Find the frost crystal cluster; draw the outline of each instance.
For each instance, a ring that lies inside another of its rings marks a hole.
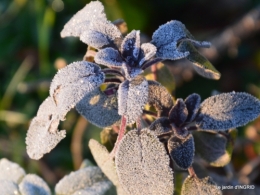
[[[93,140],[89,142],[90,149],[99,167],[86,167],[70,174],[65,177],[57,184],[55,189],[56,193],[61,195],[70,194],[98,194],[139,195],[147,194],[152,195],[172,195],[174,191],[174,167],[183,170],[188,170],[190,174],[184,181],[181,194],[222,194],[210,177],[198,178],[193,169],[193,164],[195,152],[213,166],[224,166],[230,161],[232,152],[226,150],[231,140],[227,138],[234,134],[234,128],[244,125],[253,120],[260,115],[260,101],[247,93],[224,93],[210,97],[202,101],[198,94],[191,94],[185,99],[177,98],[175,102],[172,96],[164,86],[155,80],[148,80],[144,72],[147,68],[161,64],[165,60],[177,60],[185,58],[192,62],[195,71],[202,76],[211,79],[220,79],[220,74],[208,60],[198,52],[197,47],[210,47],[210,43],[205,41],[197,41],[180,21],[172,20],[160,26],[153,34],[150,42],[142,43],[139,30],[133,30],[127,34],[121,32],[119,27],[123,20],[112,22],[106,18],[103,5],[98,1],[92,1],[70,19],[64,27],[61,33],[62,37],[72,36],[77,37],[88,46],[87,58],[82,61],[74,62],[59,70],[53,79],[50,88],[49,95],[40,107],[36,116],[31,123],[26,137],[27,152],[32,159],[39,159],[45,154],[51,151],[66,135],[66,130],[58,130],[59,123],[64,120],[67,113],[74,108],[83,116],[96,126],[107,129],[115,127],[119,129],[114,148],[110,154],[106,147]],[[32,175],[24,176],[20,169],[14,168],[23,175],[5,181],[1,185],[9,186],[6,190],[11,189],[26,193],[33,183]],[[40,179],[35,179],[36,184],[48,193],[48,189]]]

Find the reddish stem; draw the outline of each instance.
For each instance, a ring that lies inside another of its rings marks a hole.
[[[120,128],[120,131],[119,129],[117,140],[112,151],[111,150],[110,157],[112,158],[114,157],[117,150],[118,146],[122,139],[125,133],[127,122],[127,118],[126,120],[125,116],[122,116]]]

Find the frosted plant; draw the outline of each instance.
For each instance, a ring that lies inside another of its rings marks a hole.
[[[195,153],[199,155],[212,166],[224,166],[230,161],[232,152],[232,142],[236,136],[235,128],[246,124],[260,115],[260,101],[246,93],[225,93],[207,98],[202,103],[199,94],[192,94],[184,100],[180,98],[173,102],[174,97],[168,92],[167,88],[157,81],[150,80],[144,75],[144,70],[166,60],[178,60],[184,58],[192,62],[195,72],[209,79],[220,79],[220,74],[208,60],[198,52],[197,48],[205,48],[210,47],[210,43],[205,41],[197,41],[180,21],[172,20],[160,26],[153,34],[150,42],[141,43],[140,30],[133,30],[129,33],[120,31],[118,22],[111,22],[106,18],[103,5],[98,1],[93,1],[73,16],[64,27],[61,33],[61,37],[75,36],[88,45],[86,60],[74,62],[59,70],[53,79],[50,88],[49,95],[39,108],[36,116],[32,119],[26,138],[27,152],[32,159],[39,159],[45,154],[51,151],[66,135],[66,130],[58,131],[59,121],[64,121],[67,113],[74,108],[89,121],[98,127],[118,129],[117,142],[113,141],[114,148],[110,154],[104,146],[93,140],[90,141],[89,146],[95,160],[100,168],[87,166],[64,177],[55,187],[55,192],[60,195],[71,194],[112,194],[159,194],[172,195],[174,191],[174,176],[173,172],[174,164],[180,169],[189,171],[189,175],[182,186],[182,194],[221,194],[210,177],[202,179],[198,178],[192,166]],[[29,189],[27,183],[32,183],[29,175],[26,180],[18,185],[16,178],[5,183],[8,189],[18,190],[23,193]],[[35,179],[43,189],[47,189],[39,179]],[[110,137],[109,133],[103,135]],[[125,134],[127,127],[129,131]]]
[[[51,193],[50,189],[44,180],[38,176],[34,174],[28,174],[26,175],[25,171],[17,164],[10,161],[4,158],[0,160],[0,194],[7,195],[51,195]]]
[[[248,94],[231,92],[232,93],[225,93],[208,98],[200,104],[201,99],[198,94],[193,94],[187,97],[184,102],[182,99],[177,99],[176,103],[170,111],[168,117],[162,117],[154,121],[150,126],[151,130],[155,131],[156,135],[160,138],[162,142],[167,142],[167,146],[171,157],[177,166],[183,169],[187,169],[192,165],[195,150],[194,143],[194,139],[191,133],[196,130],[203,131],[222,131],[238,127],[246,124],[260,115],[260,101]],[[222,156],[227,141],[223,137],[221,141],[216,135],[214,139],[211,134],[206,142],[210,144],[211,138],[218,142],[217,146],[222,147],[221,155],[214,152],[215,147],[207,148],[208,155],[212,153],[208,158],[214,158]],[[206,150],[202,146],[202,150]],[[203,134],[201,139],[204,139]],[[227,164],[230,161],[226,161]]]

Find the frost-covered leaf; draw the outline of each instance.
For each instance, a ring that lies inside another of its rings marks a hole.
[[[194,145],[194,140],[192,135],[190,134],[185,138],[180,138],[176,136],[172,136],[168,141],[168,148],[170,155],[172,159],[179,168],[184,169],[188,169],[191,165],[192,164],[195,150]]]
[[[102,145],[95,140],[94,139],[90,139],[89,143],[89,147],[92,154],[97,164],[105,175],[107,176],[109,180],[113,182],[113,184],[117,186],[119,184],[118,179],[115,168],[115,164],[113,160],[109,154],[105,146]]]
[[[74,36],[79,37],[84,30],[85,30],[89,27],[89,23],[92,21],[105,20],[106,22],[106,16],[104,12],[104,7],[101,2],[97,1],[93,1],[88,4],[82,9],[75,14],[65,25],[62,31],[61,32],[61,37]]]
[[[182,195],[222,195],[222,193],[221,191],[216,184],[210,177],[205,177],[207,178],[200,179],[196,177],[188,176],[185,180],[182,187],[181,194]]]
[[[95,61],[96,63],[104,65],[110,67],[118,67],[122,66],[123,60],[120,55],[120,53],[116,50],[112,48],[108,47],[110,48],[105,48],[98,51],[95,56]]]
[[[85,95],[83,99],[79,101],[76,105],[76,110],[89,121],[97,126],[101,127],[105,127],[113,125],[119,122],[121,118],[119,114],[118,113],[118,108],[116,95],[112,95],[108,96],[102,92],[99,88],[98,88]]]
[[[125,60],[129,66],[134,66],[136,61],[137,61],[139,55],[140,49],[140,31],[133,30],[125,37],[121,45],[121,50],[122,56]]]
[[[0,160],[0,180],[6,180],[11,181],[15,183],[19,183],[25,175],[25,171],[19,165],[4,158]],[[0,193],[1,194],[3,194],[4,193]],[[1,186],[0,188],[1,190]]]
[[[115,164],[109,153],[106,148],[95,140],[91,139],[90,139],[89,143],[89,147],[94,158],[97,164],[105,175],[106,175],[111,182],[116,186],[116,190],[118,195],[124,195],[125,193],[125,192],[119,182],[115,167]]]
[[[189,52],[189,54],[186,58],[193,63],[195,71],[202,76],[207,78],[212,79],[218,80],[219,79],[221,75],[209,61],[197,51],[197,50],[191,43],[187,41],[183,41],[178,48],[180,52]]]
[[[225,130],[242,126],[253,120],[260,115],[260,101],[256,98],[250,95],[250,94],[238,92],[239,93],[232,92],[230,93],[225,93],[213,96],[206,99],[201,105],[195,120],[199,128],[206,130]]]
[[[25,176],[22,181],[19,185],[19,189],[20,189],[22,195],[51,195],[51,193],[50,189],[44,180],[38,176],[34,174],[29,174]]]
[[[79,171],[72,172],[64,177],[57,183],[55,187],[55,191],[57,195],[65,195],[72,194],[77,191],[80,190],[82,190],[92,186],[96,183],[106,181],[108,181],[104,174],[102,172],[98,167],[86,167],[86,168],[78,170]]]
[[[130,124],[135,122],[140,116],[143,112],[144,107],[148,100],[148,84],[147,80],[143,77],[141,76],[137,76],[137,77],[130,81],[127,80],[122,83],[119,85],[118,94],[118,104],[119,108],[118,112],[121,116],[125,116],[127,119],[127,123]]]
[[[143,72],[143,70],[139,67],[131,67],[129,66],[125,63],[122,64],[122,69],[125,75],[126,79],[130,80],[134,78]]]
[[[187,57],[189,54],[189,52],[182,52],[177,49],[177,45],[180,40],[187,37],[187,32],[185,26],[180,22],[175,20],[173,21],[168,22],[165,24],[160,26],[153,34],[151,43],[153,44],[157,47],[157,51],[156,56],[165,59],[169,59],[174,60]]]
[[[141,48],[139,56],[139,66],[140,66],[146,61],[150,59],[154,56],[155,56],[157,48],[156,50],[156,48],[153,44],[149,43],[143,43],[141,46]]]
[[[32,119],[28,131],[27,130],[26,143],[27,147],[26,148],[27,152],[30,157],[31,158],[36,160],[40,159],[43,155],[51,151],[66,135],[66,131],[64,130],[59,131],[57,128],[58,128],[59,122],[57,114],[57,108],[52,98],[48,97],[40,106],[36,117]]]
[[[117,48],[117,45],[120,44],[120,43],[122,39],[122,35],[120,31],[114,24],[109,21],[103,20],[98,20],[91,22],[86,30],[81,34],[80,39],[83,42],[94,48],[99,49],[106,47],[113,47]]]
[[[171,169],[169,165],[170,161],[169,157],[162,143],[158,139],[153,132],[148,129],[144,129],[139,132],[136,130],[132,130],[124,136],[119,145],[116,154],[115,159],[116,169],[118,174],[119,180],[126,192],[130,195],[142,195],[146,194],[153,195],[172,195],[174,187],[173,178],[173,174]]]
[[[20,195],[20,190],[19,192],[18,186],[15,182],[8,180],[2,179],[4,180],[0,179],[0,194],[3,195]]]
[[[162,135],[166,133],[169,133],[172,129],[169,119],[166,117],[161,117],[159,118],[152,123],[149,128],[150,130],[154,131],[155,135],[158,136]]]
[[[180,126],[183,122],[184,123],[187,118],[188,114],[188,111],[184,102],[182,99],[177,99],[176,103],[172,109],[170,110],[169,115],[169,120],[175,124],[176,126]]]
[[[59,117],[61,119],[63,119],[69,110],[75,107],[76,104],[87,94],[92,91],[103,83],[105,78],[104,74],[101,70],[100,67],[93,63],[83,61],[79,62],[75,62],[58,71],[58,72],[54,77],[51,84],[50,89],[50,94],[54,101],[57,106]]]
[[[228,150],[228,145],[231,140],[229,140],[224,136],[220,134],[211,132],[206,132],[198,131],[193,134],[195,142],[195,150],[197,154],[198,154],[210,164],[211,166],[220,167],[224,166],[229,163],[231,159],[232,151]]]
[[[91,186],[85,189],[76,191],[71,195],[115,195],[116,193],[114,188],[113,187],[112,183],[109,181],[101,181],[103,182],[99,182],[95,183]]]
[[[156,108],[157,111],[159,116],[168,116],[168,114],[173,105],[173,102],[172,97],[166,88],[159,83],[155,81],[148,81],[149,88],[148,103],[152,105]]]
[[[185,101],[184,102],[188,111],[188,115],[186,121],[187,122],[189,122],[193,120],[197,113],[201,102],[201,99],[199,95],[195,93],[194,93],[190,95],[185,99]]]

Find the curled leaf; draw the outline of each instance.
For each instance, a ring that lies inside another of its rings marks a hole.
[[[186,58],[193,63],[194,67],[193,65],[195,71],[202,76],[207,78],[212,79],[218,80],[219,79],[221,75],[215,68],[205,57],[201,55],[193,45],[193,44],[187,41],[182,41],[184,42],[181,42],[179,47],[179,51],[184,52],[189,52],[189,54]]]
[[[114,24],[109,21],[103,20],[98,20],[90,23],[88,29],[87,29],[81,34],[80,39],[83,42],[94,48],[99,49],[106,47],[117,47],[118,43],[120,43],[122,39],[122,35],[120,31]]]
[[[147,80],[143,77],[141,76],[137,76],[137,77],[130,81],[127,80],[120,84],[118,91],[118,104],[119,108],[118,112],[121,116],[125,116],[127,119],[127,123],[130,124],[135,122],[140,116],[143,112],[144,107],[148,100],[148,84]]]
[[[59,195],[63,195],[72,194],[80,190],[83,190],[93,186],[95,184],[99,182],[101,182],[108,181],[102,172],[98,167],[87,167],[74,172],[72,172],[68,175],[64,177],[59,181],[55,187],[55,193]]]
[[[118,50],[116,50],[112,48],[105,48],[100,50],[99,50],[95,56],[95,61],[96,63],[104,65],[110,67],[118,67],[122,66],[123,61]]]
[[[168,148],[170,155],[172,159],[179,168],[184,169],[188,169],[191,165],[192,164],[195,150],[194,145],[194,140],[192,135],[190,134],[185,138],[180,138],[176,136],[172,136],[168,141]]]
[[[50,189],[44,180],[38,176],[34,174],[29,174],[25,176],[22,181],[19,185],[19,188],[22,194],[25,195],[34,195],[38,194],[43,195],[51,195],[51,193]]]
[[[116,169],[118,174],[119,180],[126,192],[130,195],[134,194],[137,195],[149,194],[150,195],[155,195],[159,194],[164,195],[168,195],[173,194],[174,185],[173,180],[173,174],[171,169],[169,165],[169,158],[163,145],[158,139],[153,132],[148,129],[144,129],[140,131],[132,130],[124,136],[119,145],[115,158]]]
[[[116,95],[112,95],[108,96],[102,92],[99,88],[98,88],[85,95],[76,105],[76,110],[83,116],[92,123],[96,125],[96,126],[103,127],[111,126],[119,122],[121,118],[118,114],[118,108]]]
[[[173,105],[172,97],[166,88],[159,83],[155,81],[148,81],[149,88],[148,103],[154,106],[155,106],[159,116],[168,116],[168,114]]]
[[[57,106],[58,113],[60,119],[63,119],[69,110],[75,107],[75,106],[84,96],[98,87],[104,82],[105,77],[99,66],[89,62],[83,61],[80,62],[74,62],[62,69],[60,69],[53,79],[50,88],[50,94],[54,101]]]
[[[239,93],[232,92],[230,93],[225,93],[213,96],[206,99],[201,105],[195,120],[199,128],[206,130],[218,130],[220,131],[235,128],[244,125],[253,120],[260,115],[260,101],[256,98],[246,93]]]
[[[198,94],[195,93],[190,95],[185,99],[184,103],[185,102],[186,107],[188,111],[188,115],[186,121],[187,122],[188,122],[192,121],[195,117],[197,113],[201,102],[201,98],[200,97]]]
[[[19,165],[8,160],[4,158],[0,160],[0,180],[7,180],[15,183],[19,183],[25,175],[25,171]],[[5,193],[0,193],[0,194],[4,194]],[[10,185],[12,185],[11,183]],[[0,188],[1,190],[1,186]],[[8,194],[7,192],[6,194]]]
[[[196,177],[188,176],[185,180],[182,187],[181,194],[184,195],[207,195],[211,194],[218,195],[222,195],[222,193],[221,191],[216,184],[210,177],[205,177],[207,178],[200,179]]]
[[[177,49],[177,45],[180,40],[186,37],[187,37],[187,32],[185,26],[180,22],[175,20],[173,21],[168,22],[165,24],[160,26],[153,34],[151,43],[153,44],[157,47],[157,51],[156,56],[165,59],[169,59],[174,60],[184,58],[188,56],[190,52],[182,52]]]
[[[18,186],[15,182],[8,180],[0,179],[0,194],[3,195],[20,195],[20,190],[19,192]]]
[[[57,129],[59,124],[59,122],[56,112],[57,114],[57,108],[52,98],[48,97],[41,105],[39,108],[37,115],[31,122],[27,133],[26,139],[26,143],[27,147],[26,148],[27,152],[30,157],[31,158],[36,160],[40,159],[43,155],[51,151],[66,135],[66,131],[64,130],[60,131]]]
[[[106,16],[104,12],[104,7],[101,2],[97,1],[93,1],[88,4],[82,9],[75,14],[65,25],[62,31],[61,32],[61,37],[63,38],[69,36],[73,36],[78,37],[89,27],[89,23],[92,21],[99,20],[106,20]]]
[[[197,131],[199,132],[194,132],[193,137],[194,135],[196,153],[208,162],[211,166],[220,167],[224,166],[230,162],[232,153],[232,149],[228,151],[229,142],[231,142],[231,140],[229,140],[224,136],[220,134],[211,132],[207,132]]]

